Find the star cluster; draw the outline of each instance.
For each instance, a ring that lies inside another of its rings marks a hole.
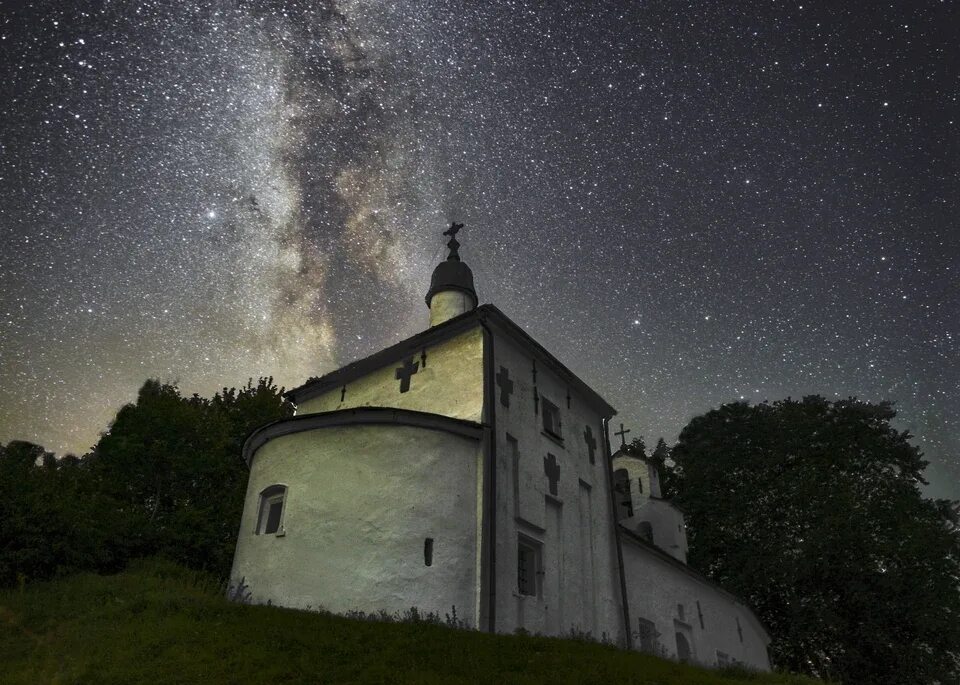
[[[610,401],[635,434],[672,439],[691,417],[723,402],[809,395],[897,400],[900,428],[910,428],[931,463],[932,494],[960,497],[960,330],[958,164],[957,9],[949,2],[908,2],[874,6],[827,2],[490,2],[354,0],[197,2],[23,3],[0,16],[1,237],[0,440],[28,439],[59,451],[85,452],[146,377],[157,377],[203,395],[266,374],[291,387],[425,328],[423,296],[449,220],[465,221],[462,254],[474,270],[481,300],[495,303]]]

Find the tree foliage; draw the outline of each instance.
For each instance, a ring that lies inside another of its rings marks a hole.
[[[212,398],[182,397],[176,386],[149,379],[140,389],[135,403],[122,407],[89,456],[57,460],[38,446],[15,441],[0,449],[0,584],[11,584],[19,578],[43,578],[81,569],[114,570],[137,556],[161,554],[188,565],[225,576],[230,570],[248,473],[239,453],[243,440],[256,426],[291,415],[293,410],[271,378],[261,378],[256,385],[251,381],[241,388],[224,389]]]
[[[852,399],[833,402],[815,396],[754,406],[743,403],[728,404],[690,421],[672,451],[671,492],[687,513],[691,564],[752,604],[772,635],[771,653],[778,666],[850,683],[958,683],[957,660],[960,655],[960,536],[949,521],[957,519],[950,502],[925,499],[920,492],[926,463],[906,432],[899,432],[889,425],[895,413],[890,403],[870,404]]]

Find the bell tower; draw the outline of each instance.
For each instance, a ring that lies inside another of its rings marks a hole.
[[[432,274],[431,283],[425,299],[430,312],[430,327],[435,326],[477,307],[478,299],[475,291],[472,271],[461,259],[458,251],[460,245],[455,236],[464,226],[455,222],[442,234],[451,237],[447,244],[450,251],[445,261],[437,265]]]

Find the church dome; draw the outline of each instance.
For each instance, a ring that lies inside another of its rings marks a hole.
[[[471,269],[456,256],[451,255],[447,260],[439,263],[433,272],[430,287],[425,298],[427,306],[430,307],[433,296],[439,292],[452,290],[461,292],[471,296],[473,303],[473,308],[477,306],[478,300],[475,289],[473,275]]]

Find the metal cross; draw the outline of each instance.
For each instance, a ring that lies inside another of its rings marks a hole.
[[[615,435],[620,436],[622,441],[622,448],[626,448],[625,435],[631,431],[624,428],[624,424],[621,423],[620,426],[621,431],[615,432]]]

